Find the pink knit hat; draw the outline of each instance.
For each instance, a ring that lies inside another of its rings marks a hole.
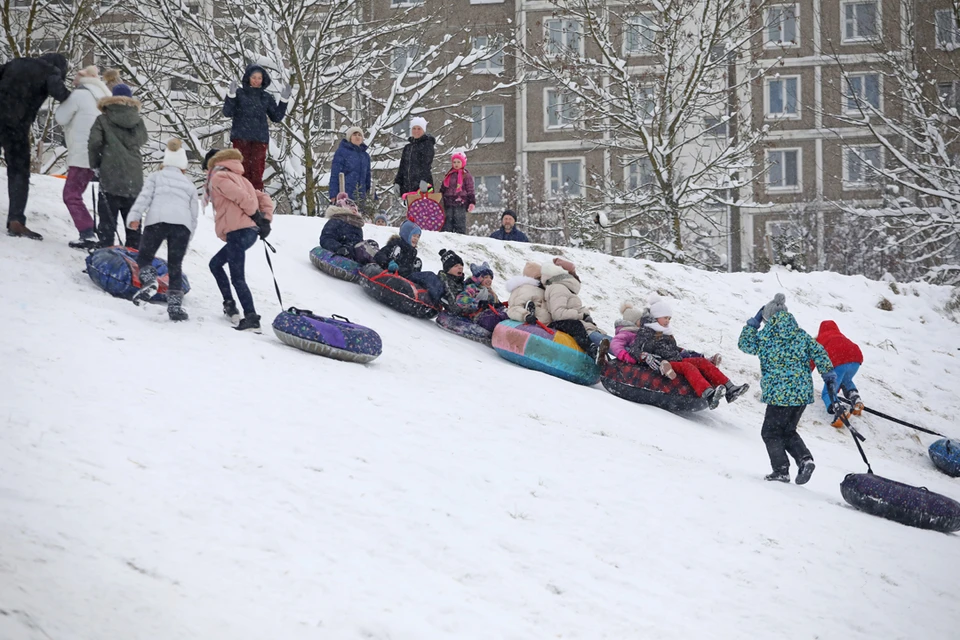
[[[467,163],[466,155],[462,152],[455,152],[451,158],[451,162],[456,159],[460,159],[464,168]]]

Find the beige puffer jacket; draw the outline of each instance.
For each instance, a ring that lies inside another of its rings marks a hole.
[[[545,305],[545,291],[540,285],[539,281],[531,277],[520,275],[512,278],[506,282],[506,289],[510,295],[507,312],[509,318],[518,322],[524,322],[527,314],[526,307],[527,302],[533,300],[535,307],[535,314],[538,321],[545,325],[553,321]]]
[[[541,280],[545,286],[545,302],[547,310],[553,321],[566,320],[578,320],[582,322],[588,333],[599,330],[595,325],[582,319],[587,311],[578,295],[581,285],[580,281],[571,275],[567,271],[551,262],[542,264],[542,271]]]

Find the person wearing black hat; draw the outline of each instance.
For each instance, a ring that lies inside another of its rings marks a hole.
[[[503,212],[501,219],[501,228],[494,232],[490,237],[494,239],[509,241],[528,243],[530,242],[527,236],[516,227],[517,217],[515,211],[508,209]]]
[[[465,286],[464,263],[460,256],[451,250],[441,249],[439,253],[442,263],[442,270],[437,273],[445,288],[445,295],[440,299],[445,310],[459,315],[459,311],[455,307],[456,298],[463,290]]]

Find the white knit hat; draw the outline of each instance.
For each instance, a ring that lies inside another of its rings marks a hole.
[[[650,314],[653,318],[672,317],[672,308],[669,303],[656,294],[652,294],[648,300],[648,307]]]
[[[410,122],[411,129],[416,126],[421,127],[426,133],[427,127],[427,122],[425,118],[418,116],[412,118]]]
[[[188,167],[189,163],[185,149],[182,146],[181,140],[174,138],[168,141],[166,150],[164,155],[163,164],[166,167],[175,167],[185,171]]]

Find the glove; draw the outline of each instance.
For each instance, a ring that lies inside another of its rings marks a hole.
[[[586,322],[591,324],[595,324],[593,320],[591,315],[589,313],[585,313],[583,317],[583,322]]]
[[[228,90],[228,97],[236,97],[236,92],[239,86],[237,81],[233,80],[230,84]]]
[[[345,247],[341,247],[334,253],[339,256],[346,257],[349,255],[349,250]]]
[[[754,317],[747,320],[746,324],[749,326],[759,330],[763,321],[763,306]]]
[[[485,303],[490,301],[492,297],[491,293],[489,289],[483,288],[480,292],[476,297],[477,302]]]
[[[387,267],[388,272],[393,273],[397,273],[398,269],[398,265],[395,261],[391,260],[388,265],[388,269]]]
[[[655,371],[659,373],[661,369],[660,368],[660,364],[661,362],[659,358],[653,354],[644,352],[641,356],[642,361],[650,368]]]
[[[828,389],[830,398],[832,399],[836,398],[838,393],[837,382],[837,376],[835,371],[830,371],[821,375],[823,381]]]
[[[625,350],[621,350],[616,356],[618,360],[625,362],[629,364],[637,364],[636,359],[632,356]]]
[[[271,231],[271,222],[264,220],[263,224],[259,226],[259,239],[266,239],[269,235]]]
[[[292,93],[292,89],[290,85],[285,85],[280,92],[280,100],[286,102],[284,101],[288,101]]]

